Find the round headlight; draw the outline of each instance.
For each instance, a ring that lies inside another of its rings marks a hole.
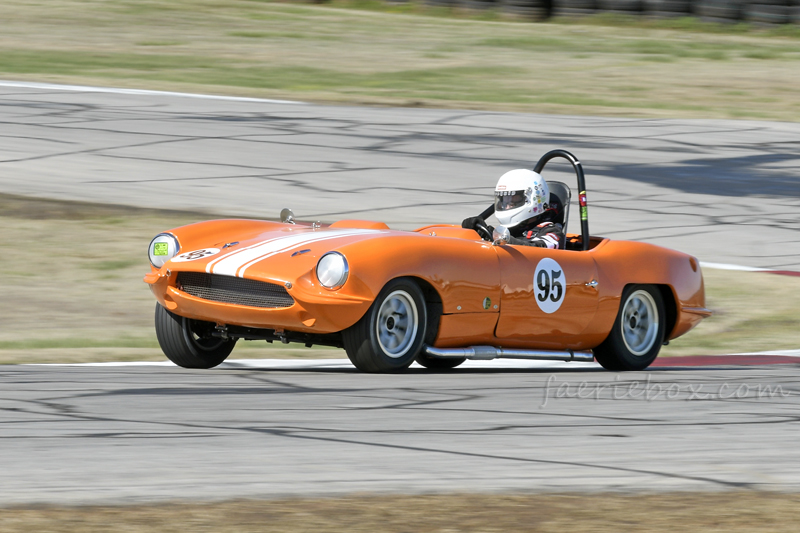
[[[160,268],[177,254],[180,248],[177,238],[170,234],[163,233],[156,236],[150,243],[148,251],[151,264],[156,268]]]
[[[317,277],[321,285],[329,289],[337,289],[343,286],[347,279],[349,271],[347,262],[344,256],[338,252],[329,252],[322,256],[317,265],[316,272]]]

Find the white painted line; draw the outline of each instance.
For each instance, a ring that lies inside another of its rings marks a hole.
[[[706,268],[724,270],[744,271],[757,272],[767,272],[777,270],[775,269],[769,269],[753,267],[744,266],[740,265],[705,262],[701,261],[699,265],[703,268]]]
[[[347,359],[293,360],[289,359],[247,359],[243,360],[230,360],[222,363],[221,368],[255,368],[264,369],[268,368],[283,369],[345,369],[354,370],[352,363]],[[557,361],[517,360],[501,359],[499,360],[485,360],[467,361],[458,368],[485,369],[547,369],[560,370],[596,368],[602,368],[598,363],[567,362]],[[418,363],[413,363],[411,368],[422,368]]]
[[[306,102],[283,100],[264,99],[258,98],[215,95],[148,90],[117,88],[70,85],[54,84],[30,82],[20,82],[8,80],[0,80],[0,87],[27,88],[33,89],[84,92],[106,93],[134,95],[165,96],[231,101],[299,105],[306,105]]]
[[[354,369],[352,363],[347,359],[245,359],[235,360],[227,360],[220,365],[220,368],[236,369],[241,368],[276,369],[284,370],[299,369]]]
[[[264,370],[322,370],[335,369],[356,370],[348,359],[233,359],[223,362],[218,368],[224,369],[237,369],[254,368]],[[603,368],[597,363],[549,361],[505,360],[495,360],[491,361],[467,361],[458,368],[479,369],[535,369],[564,370],[585,369],[590,368],[599,369]],[[167,366],[176,366],[168,360],[158,362],[127,362],[44,364],[34,364],[25,366],[107,367],[112,368],[120,367]],[[423,368],[415,362],[411,368]]]
[[[229,359],[221,364],[218,368],[227,369],[241,369],[252,368],[264,370],[325,370],[329,369],[342,370],[355,370],[349,359]],[[494,360],[485,360],[467,361],[458,368],[479,369],[541,369],[554,370],[599,369],[603,368],[597,363],[525,360],[498,359]],[[123,367],[175,367],[171,361],[157,361],[110,362],[96,363],[41,363],[27,364],[24,366],[106,367],[110,368]],[[721,354],[720,357],[734,356],[777,356],[800,357],[800,348],[791,350],[776,350],[730,354]],[[410,368],[423,368],[415,363]]]
[[[81,367],[91,366],[94,367],[124,367],[147,366],[176,366],[170,361],[129,361],[125,362],[110,362],[88,363],[26,363],[21,366],[50,366]]]
[[[752,356],[750,355],[763,356],[779,356],[796,357],[800,357],[800,350],[773,350],[775,351],[753,352],[733,354],[733,355]]]

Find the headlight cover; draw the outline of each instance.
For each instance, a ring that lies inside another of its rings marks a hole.
[[[176,237],[167,233],[163,233],[156,236],[150,243],[148,250],[149,259],[152,265],[157,268],[161,268],[164,264],[175,256],[179,252],[180,246]]]
[[[322,286],[328,289],[334,290],[343,286],[348,278],[349,270],[348,264],[346,259],[340,252],[328,252],[321,257],[317,264],[316,273],[317,278]]]

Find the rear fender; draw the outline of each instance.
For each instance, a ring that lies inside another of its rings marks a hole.
[[[658,286],[664,297],[667,316],[667,339],[673,339],[687,332],[708,314],[705,309],[705,297],[702,273],[697,259],[689,255],[646,243],[626,241],[608,241],[605,245],[589,252],[594,256],[598,269],[599,310],[597,318],[607,324],[609,332],[618,312],[622,293],[627,285],[642,284]]]

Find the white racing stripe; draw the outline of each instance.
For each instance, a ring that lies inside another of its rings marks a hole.
[[[215,264],[208,267],[207,271],[223,275],[243,277],[247,268],[260,261],[281,252],[318,242],[337,238],[360,235],[373,234],[381,230],[353,229],[348,230],[332,230],[321,232],[305,232],[301,234],[270,239],[237,253],[226,256]]]
[[[230,252],[216,258],[209,262],[206,267],[206,272],[211,273],[217,263],[225,259],[231,258],[249,250],[253,250],[255,248],[260,247],[272,242],[289,237],[296,237],[298,234],[291,234],[287,235],[283,235],[264,240],[248,246],[230,251]],[[314,235],[312,232],[305,232],[300,235]]]
[[[277,251],[258,258],[248,263],[241,267],[238,273],[238,277],[244,277],[246,271],[250,266],[277,254],[286,251],[290,251],[294,249],[302,248],[309,244],[308,242],[303,242]],[[327,236],[309,242],[315,243],[316,243],[345,236],[359,235],[363,233],[351,233],[343,235]]]
[[[207,264],[206,268],[206,272],[211,273],[213,268],[215,264],[225,259],[234,256],[246,251],[262,245],[266,243],[271,242],[284,237],[274,237],[274,238],[259,242],[243,248],[233,250],[214,259]]]

